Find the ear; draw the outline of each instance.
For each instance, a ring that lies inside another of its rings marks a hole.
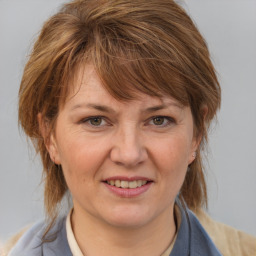
[[[199,139],[199,137],[196,137],[194,136],[192,141],[191,148],[188,159],[188,165],[190,165],[195,159],[197,155],[197,151],[199,147],[201,140],[201,135]]]
[[[58,148],[54,132],[50,127],[49,121],[44,118],[41,112],[37,116],[38,123],[40,132],[43,138],[45,146],[49,154],[51,159],[54,163],[58,165],[60,164],[60,160],[59,155]]]
[[[188,165],[190,165],[195,159],[197,155],[197,151],[200,145],[203,135],[204,131],[202,131],[199,133],[195,131],[194,133],[192,142],[191,147],[190,153],[188,161]],[[200,114],[201,114],[203,119],[203,123],[204,123],[208,112],[208,107],[205,105],[203,105],[200,110]]]

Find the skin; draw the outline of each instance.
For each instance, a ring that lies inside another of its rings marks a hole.
[[[99,78],[90,64],[80,69],[74,88],[76,93],[69,96],[64,106],[60,109],[55,128],[47,145],[48,150],[53,161],[62,166],[65,178],[73,199],[74,209],[72,217],[72,226],[76,239],[81,250],[85,255],[159,255],[168,247],[174,236],[176,231],[173,212],[175,199],[181,187],[185,177],[188,165],[194,160],[193,154],[197,148],[198,142],[193,136],[193,120],[190,108],[181,106],[177,101],[170,97],[157,98],[138,93],[138,99],[127,102],[120,102],[113,98],[103,87]],[[132,177],[141,176],[151,180],[150,189],[139,195],[131,198],[117,195],[109,190],[104,182],[108,178],[113,176]]]

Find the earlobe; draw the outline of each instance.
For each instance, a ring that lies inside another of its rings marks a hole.
[[[208,107],[205,105],[204,104],[201,108],[201,114],[203,115],[203,119],[205,122],[208,112]]]
[[[203,135],[204,132],[202,131],[198,132],[200,133],[194,132],[194,136],[191,149],[190,155],[188,161],[188,165],[190,165],[196,159],[197,155],[197,151],[200,147],[201,142]],[[200,110],[203,120],[204,123],[207,117],[208,109],[208,107],[206,105],[203,105]]]
[[[192,151],[190,154],[188,164],[189,165],[196,159],[197,153],[196,151]]]
[[[193,140],[191,147],[190,154],[189,152],[188,165],[189,165],[196,159],[197,155],[197,151],[200,146],[201,140],[202,137],[200,136],[196,137],[194,137]]]
[[[37,116],[39,128],[41,135],[44,141],[45,146],[49,154],[51,159],[55,164],[59,165],[60,163],[58,149],[55,137],[53,132],[50,128],[49,122],[43,118],[42,114],[40,112]]]
[[[200,147],[201,142],[203,135],[204,132],[203,131],[197,132],[198,131],[194,132],[194,136],[191,149],[190,155],[188,161],[188,165],[189,165],[196,159],[197,155],[197,151]],[[205,121],[207,117],[208,109],[209,108],[205,105],[203,105],[200,110],[201,115],[203,119],[203,124]]]
[[[55,137],[53,133],[51,132],[49,140],[48,146],[46,146],[47,149],[52,161],[56,164],[58,165],[62,164],[60,162],[58,149]]]

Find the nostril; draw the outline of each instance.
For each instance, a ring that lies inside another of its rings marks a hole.
[[[120,166],[125,166],[129,168],[131,168],[138,165],[139,164],[143,163],[146,159],[148,157],[145,157],[147,154],[141,150],[131,150],[123,148],[113,148],[110,154],[110,159],[116,164]]]

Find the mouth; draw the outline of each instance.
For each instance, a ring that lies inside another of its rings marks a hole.
[[[118,179],[112,179],[110,180],[103,181],[106,183],[111,186],[118,187],[116,188],[130,189],[134,189],[147,185],[147,184],[153,182],[149,180],[134,180],[130,181]]]
[[[113,177],[109,177],[108,179],[103,180],[103,182],[108,190],[115,195],[122,198],[136,198],[142,195],[148,191],[152,186],[154,182],[154,181],[144,177],[128,177],[117,176]]]

